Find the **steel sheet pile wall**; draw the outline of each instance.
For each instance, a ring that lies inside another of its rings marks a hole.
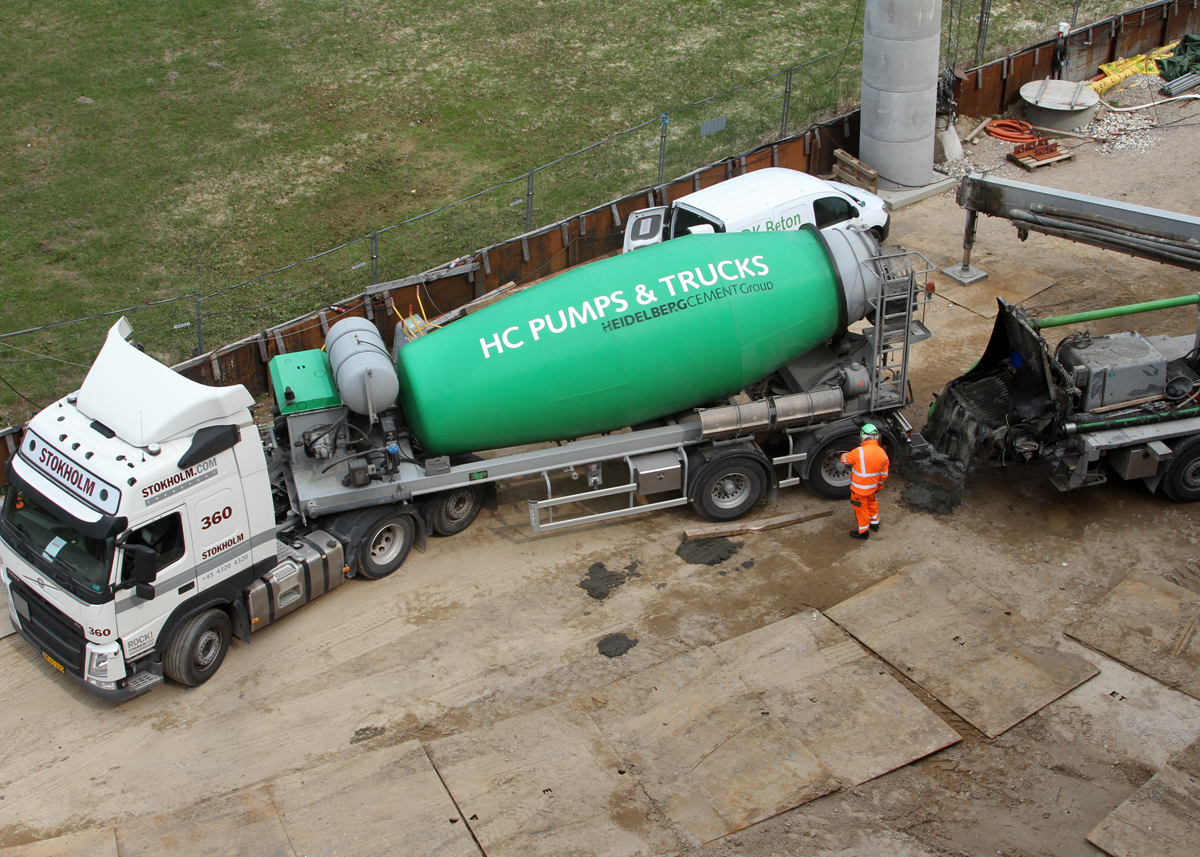
[[[1066,65],[1061,77],[1072,81],[1089,80],[1097,74],[1099,65],[1124,57],[1135,56],[1179,39],[1182,35],[1200,30],[1200,0],[1168,0],[1130,11],[1071,33],[1066,39]],[[1018,100],[1020,87],[1026,83],[1053,75],[1056,41],[1048,41],[992,62],[968,72],[968,80],[956,83],[955,93],[960,115],[983,117],[1001,113]]]

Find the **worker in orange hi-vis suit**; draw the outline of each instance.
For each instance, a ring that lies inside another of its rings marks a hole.
[[[860,446],[841,455],[841,464],[851,467],[851,503],[854,509],[858,528],[848,533],[852,538],[864,540],[869,538],[871,531],[878,531],[880,526],[878,504],[875,495],[889,476],[889,458],[879,443],[880,433],[876,426],[869,423],[862,426],[860,433]]]

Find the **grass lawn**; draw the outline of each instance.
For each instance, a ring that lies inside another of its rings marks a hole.
[[[220,290],[503,182],[517,180],[478,203],[388,234],[381,242],[385,277],[400,277],[525,230],[525,174],[533,168],[680,106],[778,72],[862,37],[862,11],[857,1],[683,0],[634,4],[615,0],[405,0],[149,0],[133,5],[112,0],[8,0],[0,14],[0,334],[152,301]],[[206,305],[205,340],[209,348],[362,288],[369,246],[361,241],[325,260],[238,290]],[[653,182],[657,167],[657,121],[618,143],[538,174],[536,226]],[[782,78],[671,116],[668,177],[752,145],[779,127]],[[44,405],[56,381],[79,377],[113,318],[0,341],[0,376]],[[804,127],[808,112],[842,110],[857,100],[859,61],[853,51],[796,72],[792,100],[792,128]],[[196,317],[190,297],[138,315],[134,322],[162,359],[179,360],[195,343],[195,327],[173,328]],[[1017,21],[1068,20],[1072,3],[1013,1],[993,4],[993,45],[999,45]],[[727,113],[732,129],[699,146],[698,123]],[[17,418],[29,407],[0,385],[0,402]],[[973,22],[963,36],[973,54]],[[35,360],[50,353],[66,363]]]

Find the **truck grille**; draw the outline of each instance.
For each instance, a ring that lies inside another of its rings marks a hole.
[[[35,590],[9,574],[10,588],[18,592],[28,605],[29,618],[20,617],[21,627],[45,652],[53,657],[69,671],[78,676],[83,674],[86,641],[82,627],[63,614]]]

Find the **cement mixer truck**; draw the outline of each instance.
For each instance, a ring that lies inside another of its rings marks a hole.
[[[909,346],[929,336],[922,322],[924,266],[898,247],[884,250],[865,232],[806,229],[783,233],[690,236],[567,272],[389,351],[373,324],[346,317],[329,330],[325,349],[276,356],[269,366],[276,416],[260,429],[252,416],[253,399],[244,387],[208,387],[189,381],[137,349],[127,320],[116,323],[81,387],[33,418],[7,468],[10,483],[0,515],[0,555],[13,625],[53,669],[107,700],[126,700],[170,679],[195,687],[218,670],[233,635],[242,639],[354,577],[385,578],[431,535],[454,535],[468,526],[499,484],[530,476],[546,484],[547,496],[527,501],[534,532],[688,504],[707,520],[742,517],[776,489],[804,483],[822,497],[846,496],[849,478],[835,466],[866,420],[877,424],[894,451],[919,440],[904,417]],[[555,495],[556,482],[583,489]],[[563,519],[566,505],[586,512]]]

